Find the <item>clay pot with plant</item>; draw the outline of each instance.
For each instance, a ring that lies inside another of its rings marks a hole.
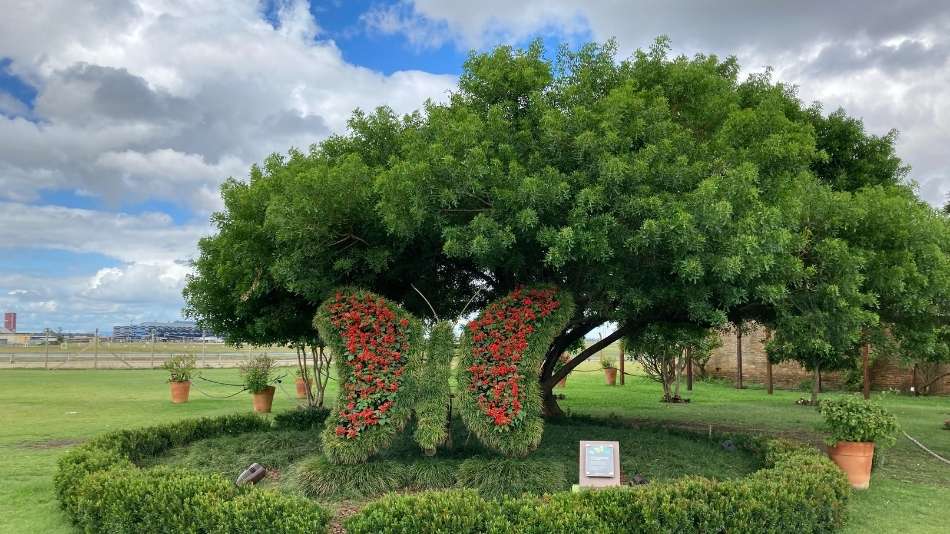
[[[601,362],[605,375],[607,385],[613,386],[616,384],[617,372],[618,371],[612,359],[604,358]]]
[[[162,367],[170,373],[168,381],[170,388],[171,398],[171,402],[175,404],[186,403],[189,398],[191,379],[195,373],[196,359],[193,355],[176,355],[163,362]]]
[[[880,449],[894,444],[899,428],[896,418],[879,405],[871,401],[849,396],[838,399],[821,401],[819,409],[824,418],[825,426],[829,434],[827,440],[829,457],[845,472],[851,485],[856,489],[865,489],[869,487],[870,478],[875,448]]]
[[[298,399],[306,399],[310,397],[308,390],[310,390],[312,386],[312,381],[309,376],[304,376],[304,371],[298,367],[295,372],[296,378],[295,377],[296,395]]]
[[[271,411],[275,389],[270,383],[274,372],[274,360],[264,355],[250,359],[240,366],[240,372],[243,378],[245,386],[252,395],[254,411],[261,413],[267,413]]]

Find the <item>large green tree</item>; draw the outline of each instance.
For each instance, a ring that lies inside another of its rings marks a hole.
[[[185,292],[192,312],[227,334],[255,323],[249,314],[234,323],[227,316],[248,290],[266,283],[267,295],[307,314],[338,285],[359,285],[399,302],[419,315],[453,319],[467,307],[474,310],[524,284],[554,284],[569,290],[577,300],[573,316],[548,347],[538,376],[547,414],[559,413],[551,388],[589,355],[649,323],[690,324],[700,329],[749,320],[802,327],[822,319],[809,315],[812,288],[850,275],[857,292],[848,304],[861,316],[827,335],[829,345],[874,322],[866,313],[872,304],[885,301],[872,294],[873,243],[852,244],[848,232],[819,220],[861,188],[878,187],[886,200],[897,194],[919,203],[901,182],[906,170],[893,153],[893,135],[874,137],[840,111],[825,117],[817,106],[804,107],[791,88],[772,81],[767,73],[739,82],[737,61],[714,56],[672,57],[665,38],[619,62],[613,42],[560,51],[554,60],[547,59],[540,43],[520,51],[507,46],[468,57],[458,88],[445,103],[427,103],[421,111],[399,118],[386,108],[354,114],[347,131],[286,159],[271,158],[263,177],[253,175],[249,186],[226,184],[224,213],[215,215],[222,232],[203,241],[196,275]],[[559,367],[558,357],[604,323],[618,328]],[[941,303],[935,298],[917,307],[914,321],[932,320]],[[229,203],[228,195],[244,186],[251,207]],[[245,230],[248,239],[237,243],[220,221]],[[936,260],[920,267],[921,277],[944,265]]]

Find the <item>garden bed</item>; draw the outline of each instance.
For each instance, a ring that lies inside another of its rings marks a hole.
[[[666,531],[665,523],[644,518],[667,514],[696,525],[729,525],[730,505],[753,525],[795,524],[799,531],[829,530],[840,524],[847,491],[836,468],[816,452],[808,449],[780,450],[755,438],[698,435],[682,431],[624,426],[618,422],[573,417],[547,423],[541,447],[526,459],[509,459],[490,454],[458,424],[453,430],[453,447],[427,459],[407,437],[366,464],[343,466],[328,463],[319,452],[320,413],[295,411],[273,417],[274,422],[252,415],[202,419],[105,435],[69,453],[61,460],[56,479],[57,494],[68,515],[83,529],[118,532],[137,531],[147,524],[151,530],[174,530],[175,525],[190,524],[199,532],[309,532],[326,530],[332,512],[348,515],[362,508],[346,523],[353,532],[372,532],[384,523],[394,532],[411,532],[422,521],[432,525],[430,532],[477,532],[489,527],[519,533],[532,521],[548,524],[537,509],[580,522],[548,527],[607,529],[616,524],[641,524],[643,531]],[[577,479],[577,442],[583,439],[620,441],[623,473],[627,476],[642,475],[650,484],[589,495],[566,492]],[[256,488],[236,488],[231,481],[252,461],[267,467],[269,476]],[[469,503],[471,518],[454,512],[457,499]],[[441,522],[426,514],[451,516],[463,522]],[[390,491],[397,494],[366,504]],[[655,510],[651,503],[674,503]],[[748,511],[735,503],[750,502]],[[595,511],[617,508],[605,515]]]

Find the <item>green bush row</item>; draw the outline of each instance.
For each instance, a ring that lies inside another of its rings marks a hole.
[[[540,497],[520,497],[496,501],[485,499],[473,490],[458,490],[410,495],[390,495],[369,505],[346,522],[349,533],[406,533],[417,532],[462,534],[479,532],[514,533],[580,532],[589,533],[628,532],[664,533],[669,532],[830,532],[842,526],[850,490],[842,472],[816,450],[794,447],[777,441],[769,443],[764,454],[766,467],[746,478],[719,482],[697,477],[688,477],[671,482],[573,493],[562,492]]]
[[[249,414],[187,420],[153,427],[109,433],[71,451],[60,459],[54,482],[55,491],[62,507],[74,523],[86,532],[130,533],[135,532],[251,533],[262,532],[295,533],[325,531],[330,516],[326,510],[308,500],[235,485],[222,477],[187,470],[163,468],[141,469],[135,463],[145,458],[200,439],[272,429],[271,423],[262,417]]]

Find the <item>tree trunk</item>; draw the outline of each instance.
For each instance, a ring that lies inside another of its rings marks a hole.
[[[680,384],[680,364],[679,360],[675,359],[673,361],[674,379],[675,383],[674,398],[678,398],[680,396],[679,392]],[[681,353],[680,358],[683,358],[684,353]]]
[[[817,405],[820,385],[820,368],[816,365],[814,372],[813,382],[811,396],[811,405]]]
[[[619,349],[619,361],[618,359],[619,367],[619,377],[620,385],[625,385],[625,359],[623,342],[622,340],[618,343]]]
[[[691,351],[687,347],[686,352],[687,356],[686,361],[687,388],[687,391],[692,391],[693,387],[693,369]]]
[[[564,415],[559,406],[553,392],[553,388],[560,380],[564,378],[581,363],[608,346],[615,341],[623,337],[625,332],[622,328],[615,331],[582,351],[576,356],[564,364],[560,371],[556,373],[549,371],[547,377],[543,366],[539,379],[542,397],[542,409],[544,417]],[[593,329],[592,325],[585,333]],[[547,353],[551,354],[551,347]],[[563,345],[566,349],[568,343]],[[544,362],[546,368],[548,362]],[[553,371],[553,364],[550,369]]]
[[[742,331],[738,325],[736,328],[736,345],[737,367],[736,389],[743,389],[742,353]]]
[[[542,415],[545,417],[559,417],[564,415],[563,411],[559,406],[551,388],[545,388],[542,384]]]

